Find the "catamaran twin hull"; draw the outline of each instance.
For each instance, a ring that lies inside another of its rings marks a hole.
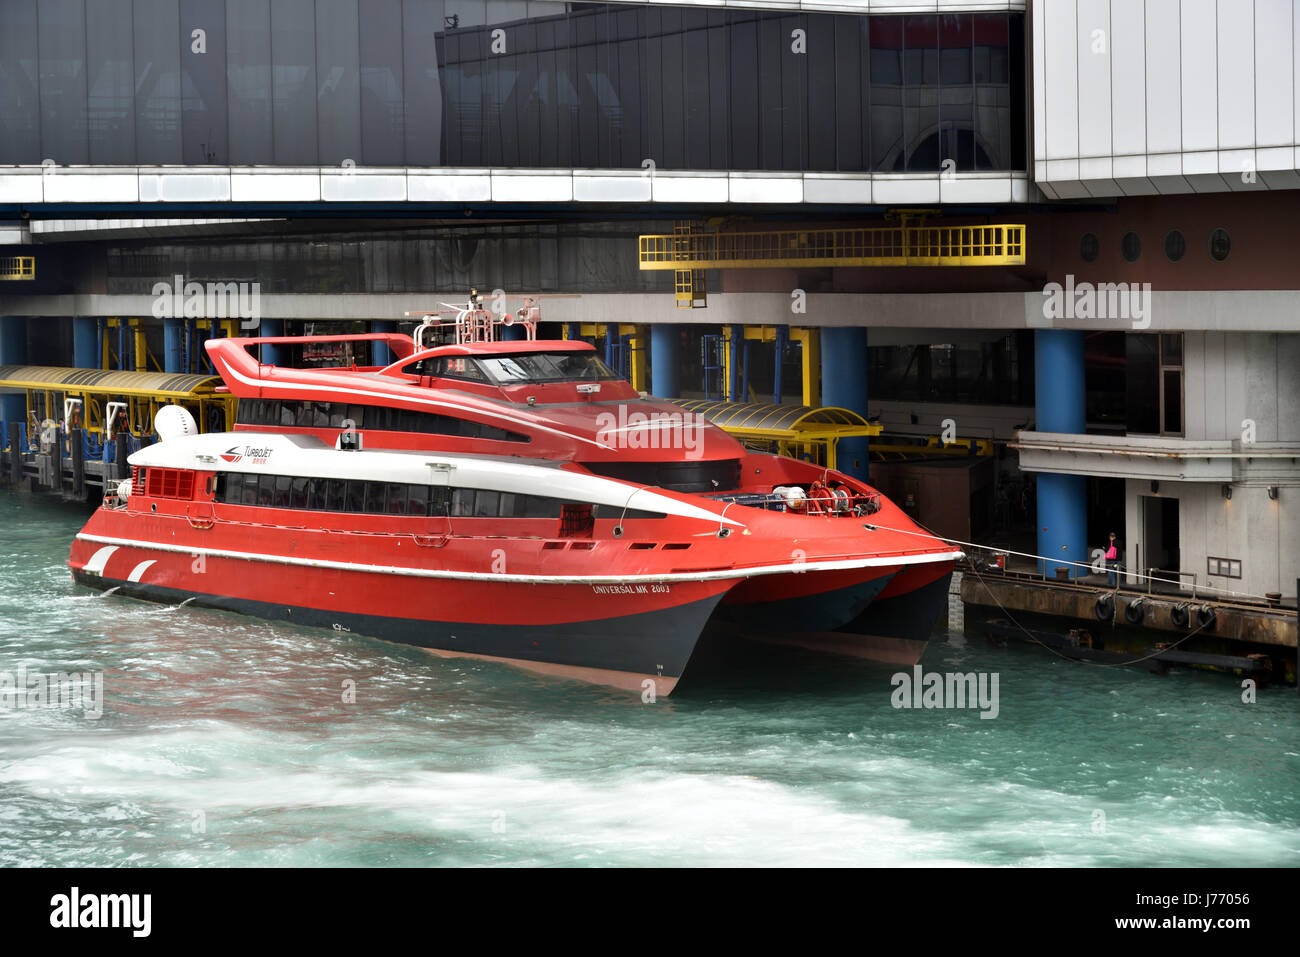
[[[146,600],[190,603],[415,645],[439,653],[497,658],[536,670],[639,690],[649,678],[659,695],[672,692],[707,625],[719,625],[745,635],[855,655],[872,638],[924,638],[943,608],[956,551],[918,530],[889,501],[877,499],[872,514],[822,512],[803,514],[636,486],[547,463],[395,451],[341,451],[306,437],[241,432],[172,439],[134,454],[132,493],[97,510],[71,547],[70,566],[78,583]]]

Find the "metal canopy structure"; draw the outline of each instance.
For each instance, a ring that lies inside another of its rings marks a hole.
[[[678,399],[673,402],[689,411],[701,415],[747,444],[772,449],[779,454],[795,457],[805,457],[831,468],[836,468],[836,445],[842,438],[879,436],[883,430],[881,426],[872,424],[859,414],[847,409],[784,404],[738,403],[714,400]]]
[[[202,395],[212,395],[223,384],[220,377],[204,374],[137,372],[45,366],[13,366],[0,366],[0,388],[70,392],[75,393],[92,392],[134,397],[190,399]]]
[[[45,420],[63,422],[65,429],[84,427],[89,433],[105,435],[122,430],[123,426],[112,422],[112,405],[118,402],[125,417],[125,429],[136,435],[150,434],[158,408],[168,404],[184,405],[194,416],[201,431],[223,431],[233,424],[238,399],[227,391],[220,377],[206,374],[122,371],[65,367],[0,365],[0,391],[20,391],[26,394],[28,424],[37,430]]]

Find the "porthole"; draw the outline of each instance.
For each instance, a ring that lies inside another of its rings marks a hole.
[[[1186,240],[1181,231],[1175,229],[1169,231],[1164,238],[1164,251],[1167,258],[1170,262],[1178,262],[1184,257],[1186,250]]]
[[[1226,229],[1218,228],[1211,233],[1209,240],[1209,250],[1212,259],[1217,262],[1223,262],[1228,258],[1231,247],[1231,241],[1230,236]]]
[[[1099,254],[1099,241],[1095,234],[1091,233],[1086,233],[1080,238],[1079,247],[1079,254],[1081,259],[1085,262],[1091,263],[1095,261]]]
[[[1140,258],[1141,252],[1141,240],[1137,233],[1132,231],[1125,233],[1121,241],[1121,253],[1125,261],[1131,263],[1135,262]]]

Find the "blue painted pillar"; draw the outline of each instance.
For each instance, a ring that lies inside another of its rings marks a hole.
[[[781,404],[783,389],[783,360],[789,340],[789,327],[784,325],[778,325],[775,331],[774,354],[775,355],[773,381],[773,404]]]
[[[184,364],[184,320],[179,318],[164,318],[164,371],[173,374],[185,371]]]
[[[73,325],[73,341],[74,365],[79,368],[98,368],[100,364],[98,350],[98,337],[96,319],[92,317],[74,317],[72,321]]]
[[[133,349],[130,335],[129,322],[125,319],[119,319],[117,328],[118,332],[118,371],[130,371],[134,369]]]
[[[374,341],[372,354],[374,364],[380,366],[386,366],[395,361],[396,357],[386,344]],[[396,322],[392,320],[376,320],[371,323],[371,333],[390,333],[396,331]]]
[[[868,412],[867,350],[867,330],[862,327],[823,327],[821,331],[821,399],[823,406],[844,408],[858,413],[865,418]],[[841,439],[837,446],[837,467],[839,471],[865,480],[868,476],[869,448],[867,437]]]
[[[260,360],[263,365],[280,365],[283,357],[283,347],[276,344],[263,343],[260,347]],[[278,336],[283,334],[283,321],[278,319],[261,319],[257,334],[261,336]]]
[[[1086,431],[1085,340],[1083,331],[1039,329],[1035,333],[1036,431],[1081,434]],[[1046,559],[1045,575],[1054,578],[1056,565],[1078,562],[1084,567],[1071,566],[1071,577],[1088,574],[1088,557],[1086,542],[1087,507],[1086,478],[1081,475],[1037,473],[1037,552]]]
[[[0,317],[0,365],[24,365],[27,361],[26,338],[26,319],[21,317]],[[20,393],[0,395],[0,418],[7,422],[13,421],[23,423],[26,419],[26,396]]]
[[[520,324],[515,324],[508,326],[501,326],[501,341],[516,341],[525,340],[527,335],[525,327]]]
[[[617,354],[619,342],[619,335],[618,324],[605,324],[605,362],[612,369],[618,372],[618,364]]]
[[[680,394],[680,332],[675,324],[656,324],[651,327],[651,391],[654,396],[662,398],[678,398]]]

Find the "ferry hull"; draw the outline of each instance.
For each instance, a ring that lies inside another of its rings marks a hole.
[[[422,580],[395,596],[383,575],[304,569],[295,574],[278,569],[275,575],[246,561],[206,557],[198,574],[189,553],[164,552],[141,545],[115,547],[79,542],[71,565],[75,581],[90,588],[159,603],[197,605],[279,621],[346,632],[419,647],[440,655],[496,659],[538,672],[661,695],[669,695],[686,668],[697,641],[717,603],[736,580],[678,583],[658,594],[641,585],[613,586],[526,584],[504,582]],[[520,608],[530,609],[526,621],[517,613]]]
[[[936,625],[946,609],[954,565],[951,561],[907,568],[898,574],[863,613],[841,629],[860,636],[923,643],[929,640]]]

